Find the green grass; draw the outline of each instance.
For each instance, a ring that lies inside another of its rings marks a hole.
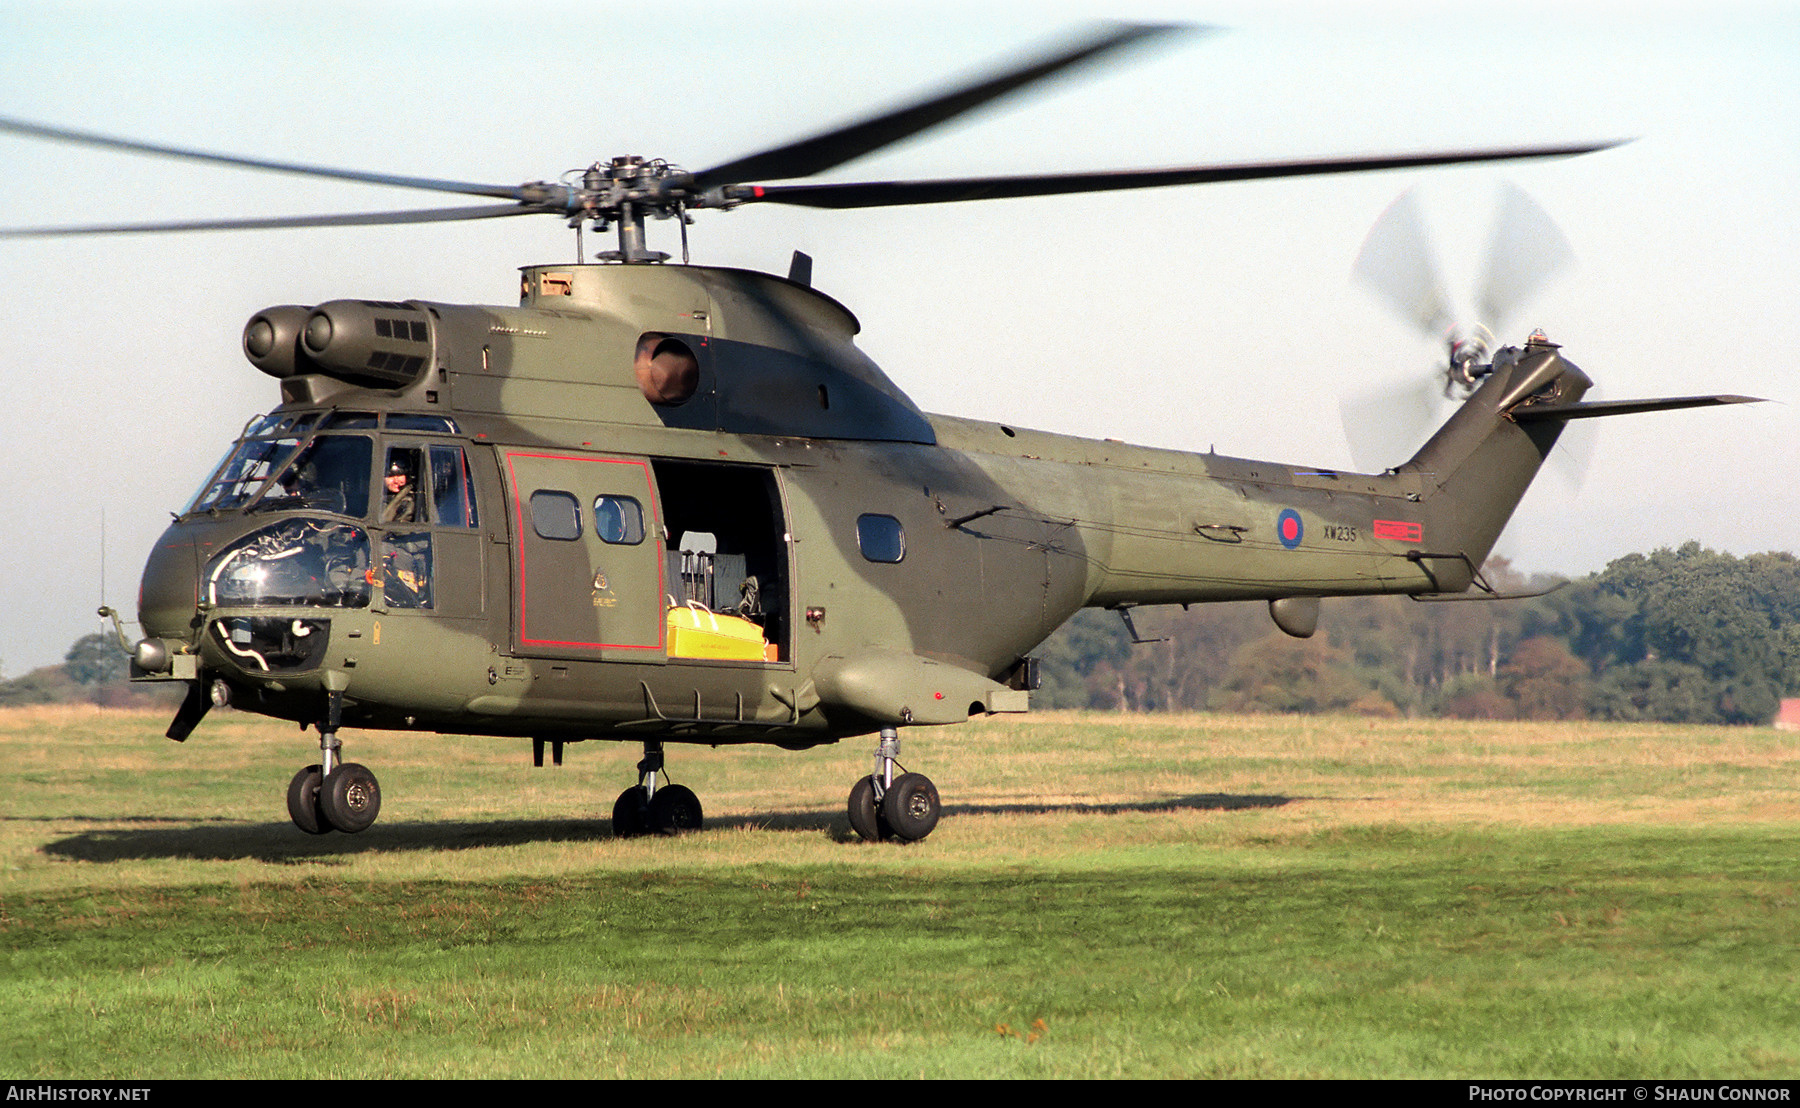
[[[604,814],[638,754],[607,743],[573,747],[563,769],[529,769],[526,743],[346,734],[349,756],[377,768],[386,794],[382,821],[363,836],[308,838],[286,824],[280,790],[313,747],[290,727],[231,715],[209,720],[184,748],[158,738],[164,720],[136,714],[0,712],[0,748],[12,770],[0,788],[1,1069],[10,1077],[1110,1077],[1793,1077],[1800,1073],[1800,755],[1791,736],[1749,730],[1222,717],[1058,716],[907,733],[904,761],[937,779],[949,810],[933,838],[908,848],[854,842],[840,808],[873,743],[815,752],[673,750],[670,767],[708,806],[709,830],[675,839],[611,840]]]

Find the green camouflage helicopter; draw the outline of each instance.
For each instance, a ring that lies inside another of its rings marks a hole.
[[[612,826],[621,835],[700,828],[701,801],[665,773],[667,743],[770,743],[794,750],[875,733],[874,767],[849,793],[849,823],[864,839],[922,840],[939,822],[940,795],[927,777],[899,766],[899,729],[1027,709],[1037,670],[1029,652],[1079,609],[1162,604],[1263,599],[1283,632],[1311,635],[1323,597],[1378,593],[1448,596],[1487,589],[1479,566],[1570,419],[1741,401],[1728,395],[1589,403],[1590,380],[1540,334],[1516,348],[1457,339],[1445,375],[1467,398],[1409,461],[1375,475],[1130,446],[922,412],[855,344],[856,316],[810,284],[810,261],[798,253],[787,276],[687,264],[689,212],[767,202],[823,208],[911,205],[1582,154],[1602,144],[1240,165],[943,180],[769,185],[822,173],[1053,75],[1175,29],[1134,25],[1103,29],[1025,65],[801,141],[693,173],[664,161],[620,156],[564,180],[504,186],[349,171],[186,150],[7,119],[0,131],[109,149],[488,198],[482,205],[360,214],[8,230],[6,236],[422,223],[548,213],[582,230],[615,231],[618,245],[591,263],[525,266],[517,308],[364,299],[268,308],[251,317],[242,339],[247,358],[279,382],[280,405],[253,420],[157,543],[142,576],[139,642],[118,631],[137,680],[187,683],[168,737],[183,741],[217,704],[314,726],[320,761],[297,772],[286,795],[292,822],[308,833],[364,831],[381,809],[375,774],[341,757],[341,727],[526,737],[560,763],[565,743],[601,739],[643,743],[638,782],[618,796]],[[671,218],[683,229],[683,263],[647,248],[646,223]]]

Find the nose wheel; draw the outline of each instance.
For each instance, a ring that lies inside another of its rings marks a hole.
[[[848,816],[852,828],[864,840],[915,842],[926,838],[936,826],[941,814],[941,801],[935,785],[923,774],[903,772],[896,776],[899,742],[897,729],[888,728],[881,732],[876,758],[876,772],[859,780],[852,788],[848,802]]]
[[[380,811],[381,795],[378,780],[369,768],[356,763],[342,763],[338,757],[341,747],[337,732],[341,711],[341,695],[332,693],[326,720],[320,724],[321,763],[305,767],[294,776],[287,790],[287,807],[293,823],[305,833],[319,835],[334,831],[356,833],[365,830],[374,823]]]

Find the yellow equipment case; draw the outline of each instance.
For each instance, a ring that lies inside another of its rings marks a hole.
[[[720,660],[766,661],[769,651],[760,626],[740,617],[716,614],[695,603],[671,608],[667,612],[668,652],[669,656]]]

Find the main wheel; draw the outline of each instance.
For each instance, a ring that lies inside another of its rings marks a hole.
[[[680,785],[666,785],[659,788],[651,799],[648,808],[648,825],[650,830],[663,834],[700,830],[703,823],[702,807],[696,795],[692,790]]]
[[[325,779],[319,791],[319,806],[326,821],[332,828],[347,833],[355,833],[365,830],[374,823],[379,813],[381,801],[379,785],[373,773],[361,764],[345,763],[340,765]]]
[[[649,828],[649,818],[647,792],[643,785],[638,785],[629,788],[620,794],[615,803],[612,815],[613,830],[617,837],[626,838],[644,835]]]
[[[903,841],[918,841],[928,836],[937,824],[941,813],[940,797],[933,783],[922,774],[908,773],[896,779],[883,797],[879,809],[880,815],[894,837]]]
[[[848,808],[849,821],[853,830],[866,841],[880,841],[893,837],[875,797],[875,778],[871,775],[860,779],[853,787],[849,795]]]
[[[300,829],[308,834],[319,835],[327,833],[333,829],[325,819],[320,807],[320,794],[323,777],[321,766],[314,764],[306,767],[299,771],[290,782],[287,793],[287,807],[293,823]]]

